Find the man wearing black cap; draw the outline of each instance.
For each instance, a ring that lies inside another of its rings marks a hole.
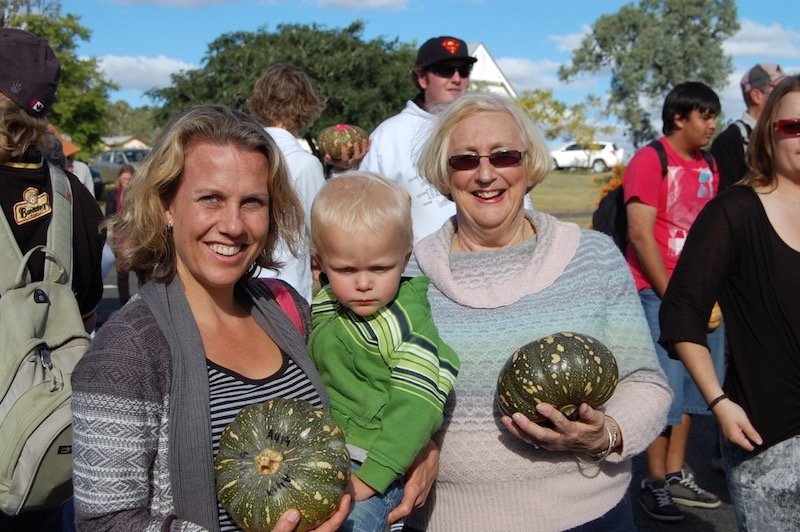
[[[370,149],[360,165],[361,170],[374,172],[396,182],[408,191],[411,197],[414,237],[416,241],[438,229],[448,218],[455,214],[454,204],[434,189],[417,171],[416,163],[419,152],[429,135],[436,112],[466,92],[469,85],[469,77],[476,58],[470,56],[464,40],[449,36],[441,36],[427,40],[419,49],[415,68],[411,71],[412,79],[419,91],[415,98],[409,101],[401,112],[380,124],[370,136]]]
[[[715,139],[710,148],[718,164],[720,176],[719,192],[741,179],[746,172],[747,168],[746,156],[751,133],[761,114],[769,95],[777,84],[786,76],[780,65],[773,63],[761,63],[755,65],[745,73],[740,82],[743,97],[747,108],[741,119],[735,120]]]

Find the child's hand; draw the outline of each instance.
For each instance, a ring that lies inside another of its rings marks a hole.
[[[354,474],[352,474],[346,492],[350,494],[353,500],[357,502],[365,500],[373,496],[376,492],[369,486],[362,481]]]

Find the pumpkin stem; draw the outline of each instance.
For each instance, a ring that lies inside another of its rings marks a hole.
[[[268,449],[264,449],[255,457],[254,462],[259,474],[264,475],[268,475],[275,474],[280,468],[283,461],[283,458],[281,453]]]

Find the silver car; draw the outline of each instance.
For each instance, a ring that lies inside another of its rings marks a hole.
[[[137,169],[151,150],[140,148],[121,148],[119,149],[113,149],[103,152],[96,157],[90,160],[90,166],[99,172],[103,183],[115,183],[119,169],[127,163]]]

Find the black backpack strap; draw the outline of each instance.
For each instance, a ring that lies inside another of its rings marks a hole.
[[[661,172],[662,178],[667,176],[668,168],[667,155],[663,144],[657,140],[653,140],[646,146],[653,148],[658,154],[661,165]],[[716,171],[716,167],[714,158],[712,154],[706,150],[700,149],[702,155],[708,166],[712,171],[712,173]]]
[[[714,156],[710,152],[703,149],[699,149],[702,155],[712,173],[716,172]]]
[[[661,174],[662,178],[666,177],[668,170],[667,154],[665,149],[661,142],[657,140],[652,140],[647,146],[654,149],[657,153],[660,161],[661,167]]]

